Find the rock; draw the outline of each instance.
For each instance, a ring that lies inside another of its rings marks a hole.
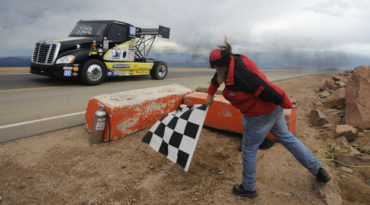
[[[337,125],[336,130],[336,137],[343,136],[350,142],[354,141],[356,137],[357,131],[357,129],[349,125],[344,124],[346,125]]]
[[[341,124],[342,121],[341,112],[335,111],[337,112],[331,112],[326,114],[327,116],[327,118],[326,118],[330,123]]]
[[[20,189],[24,189],[27,185],[26,182],[22,181],[19,187]]]
[[[346,83],[342,81],[335,81],[335,86],[336,84],[337,88],[344,88],[346,85]]]
[[[326,115],[321,112],[322,111],[316,110],[312,110],[310,116],[310,121],[313,126],[322,126],[329,122],[326,118]]]
[[[316,106],[323,106],[323,103],[320,101],[316,102],[313,104]]]
[[[353,72],[352,70],[348,70],[344,71],[338,74],[340,76],[346,77],[351,75]]]
[[[368,179],[364,181],[366,182],[365,183],[370,186],[370,179]]]
[[[351,151],[352,147],[351,145],[347,144],[349,146],[334,146],[332,149],[332,153],[336,154],[334,155],[339,154],[343,154],[343,153],[347,154]],[[345,140],[346,141],[348,142],[348,141],[344,136]]]
[[[320,98],[324,98],[329,96],[331,94],[327,91],[325,90],[321,92],[320,91],[319,96]]]
[[[370,128],[370,94],[369,96],[370,90],[370,66],[360,66],[355,68],[352,75],[349,79],[345,89],[346,104],[345,113],[345,120],[346,124],[350,124],[351,125],[365,130]]]
[[[323,127],[326,128],[330,128],[334,127],[334,124],[330,123],[325,124]]]
[[[337,144],[344,148],[345,149],[350,149],[351,147],[348,143],[347,139],[343,136],[341,136],[335,139],[336,144]]]
[[[364,149],[369,150],[370,150],[370,141],[367,141],[363,146]]]
[[[345,97],[345,88],[340,88],[331,93],[331,95],[326,98],[324,102],[323,101],[324,106],[332,108],[341,109],[343,110],[345,107],[346,100]]]
[[[347,167],[342,167],[342,171],[352,174],[353,172],[353,170]]]
[[[335,159],[345,164],[353,166],[368,166],[370,163],[370,156],[368,155],[360,155],[362,156],[356,155],[352,155],[348,154],[338,153],[339,154],[335,154]]]
[[[337,81],[341,81],[345,83],[349,80],[346,78],[346,77],[338,75],[334,75],[333,77],[332,75],[332,79],[336,82]]]
[[[326,80],[324,85],[327,90],[335,90],[337,87],[333,80],[331,79],[327,80]]]
[[[322,91],[326,90],[325,81],[323,82],[321,82],[320,86],[317,88],[319,88],[319,92]]]
[[[367,135],[363,132],[358,132],[357,135],[357,137],[365,137]]]
[[[361,152],[359,150],[352,148],[351,147],[351,152],[348,154],[355,156],[356,155],[361,156]]]

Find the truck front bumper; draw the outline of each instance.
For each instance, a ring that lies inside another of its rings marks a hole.
[[[52,77],[65,78],[65,77],[70,78],[76,76],[78,75],[72,75],[72,70],[73,65],[67,65],[63,64],[59,65],[43,65],[32,63],[31,62],[30,69],[30,73],[40,75],[48,76]],[[66,67],[70,68],[70,74],[68,75],[66,75],[66,70],[69,70],[64,68],[66,68]]]

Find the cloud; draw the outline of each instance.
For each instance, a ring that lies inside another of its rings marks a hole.
[[[330,0],[328,1],[323,1],[319,3],[309,7],[307,7],[307,10],[310,10],[315,12],[334,16],[335,17],[342,17],[347,12],[351,9],[352,6],[350,2],[349,1],[341,0]]]
[[[53,1],[45,0],[5,0],[0,8],[0,37],[1,41],[0,56],[25,55],[30,55],[27,51],[31,52],[36,41],[44,39],[53,39],[66,37],[78,20],[100,19],[105,20],[109,19],[125,21],[136,26],[153,28],[162,25],[171,27],[170,40],[161,39],[155,43],[154,51],[186,52],[197,54],[205,54],[218,45],[223,43],[224,37],[227,36],[235,51],[251,53],[264,52],[271,52],[280,53],[288,50],[292,52],[333,50],[343,52],[348,48],[353,53],[370,56],[367,49],[370,42],[370,32],[367,25],[370,18],[370,4],[365,1],[357,0],[316,0],[310,1],[298,0],[294,1],[286,0],[232,0],[228,1],[216,0],[191,0],[185,1],[159,0],[108,0],[104,1],[92,0],[88,1],[76,0]]]

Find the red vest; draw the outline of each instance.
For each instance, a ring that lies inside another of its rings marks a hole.
[[[254,62],[245,56],[241,55],[231,56],[227,77],[225,84],[225,88],[222,95],[235,107],[240,110],[240,112],[249,117],[268,114],[274,110],[279,105],[284,108],[291,108],[292,104],[285,92],[282,89],[268,81],[264,74],[258,69]],[[214,95],[219,85],[212,80],[208,90],[208,94]],[[237,62],[235,62],[235,58],[239,58]],[[240,69],[248,69],[247,71]]]

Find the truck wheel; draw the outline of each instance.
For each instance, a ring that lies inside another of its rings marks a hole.
[[[105,66],[101,61],[94,59],[93,59],[86,61],[83,65],[83,66],[81,70],[81,80],[84,84],[89,85],[97,85],[101,83],[105,80],[107,71]]]
[[[166,63],[162,62],[155,62],[154,66],[153,67],[150,72],[151,77],[154,79],[161,80],[165,78],[168,72],[168,67]]]

